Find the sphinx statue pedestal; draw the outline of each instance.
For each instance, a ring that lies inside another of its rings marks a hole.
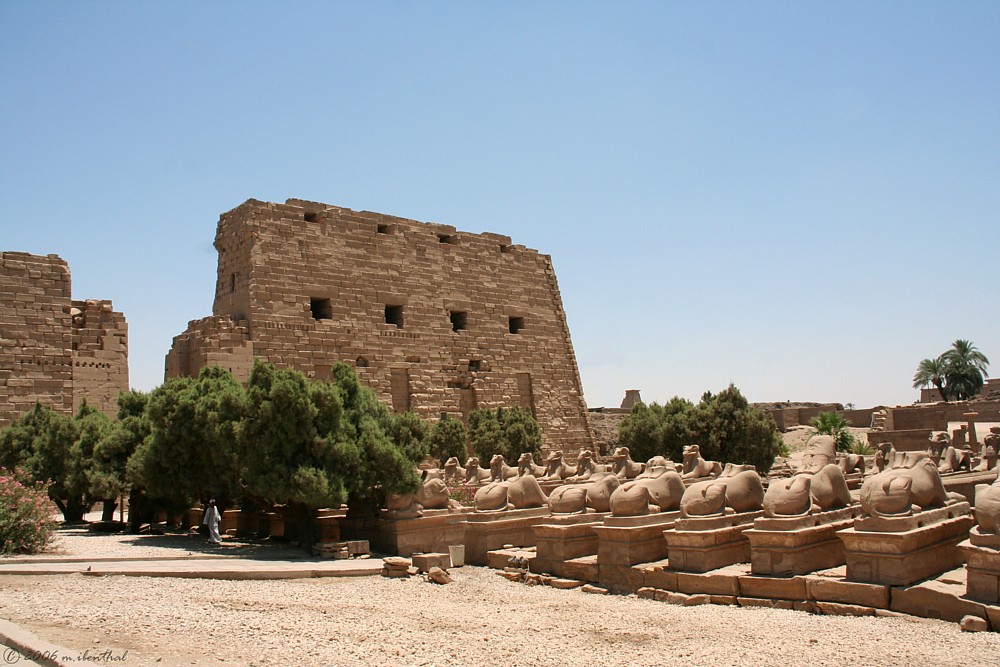
[[[594,528],[602,525],[609,513],[586,513],[565,515],[553,514],[546,518],[543,523],[533,526],[536,546],[536,555],[531,564],[532,571],[550,573],[560,577],[570,577],[565,566],[566,561],[586,556],[597,555],[599,540]]]
[[[925,510],[909,516],[891,517],[866,517],[856,519],[853,527],[842,530],[836,534],[844,542],[848,581],[898,586],[905,586],[937,575],[963,565],[962,552],[955,547],[966,537],[974,523],[968,502],[959,502],[945,507]]]
[[[975,600],[1000,605],[1000,534],[982,533],[978,525],[970,529],[969,538],[958,545],[965,559],[967,576],[967,595]]]
[[[764,512],[758,511],[731,513],[719,516],[691,517],[678,519],[672,529],[663,531],[669,568],[676,571],[702,573],[738,563],[745,563],[750,561],[750,543],[744,534]]]
[[[861,511],[859,505],[796,517],[759,517],[753,522],[753,527],[744,531],[743,535],[749,539],[751,570],[753,574],[779,576],[805,574],[845,564],[844,544],[837,536],[838,531],[852,527],[854,520]]]
[[[547,507],[516,509],[497,511],[474,511],[464,515],[464,520],[460,524],[464,530],[464,536],[466,563],[474,565],[487,565],[487,552],[501,548],[506,544],[522,547],[535,546],[534,526],[547,520],[550,513]]]
[[[472,510],[458,511],[443,509],[421,511],[423,516],[401,519],[387,519],[383,510],[383,517],[378,520],[377,526],[378,536],[374,541],[382,552],[408,557],[415,553],[447,552],[449,545],[463,544],[465,533],[463,522]]]
[[[606,517],[603,524],[591,528],[598,536],[597,560],[600,583],[605,586],[618,589],[629,587],[631,567],[636,564],[659,560],[666,557],[666,546],[662,539],[663,531],[673,526],[680,516],[678,511],[669,511],[654,514],[618,517],[610,516]]]

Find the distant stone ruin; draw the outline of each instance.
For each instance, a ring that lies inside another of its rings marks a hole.
[[[196,375],[203,366],[220,365],[245,381],[256,357],[282,367],[296,368],[314,379],[329,378],[332,365],[346,361],[394,412],[412,410],[428,419],[447,413],[463,417],[474,409],[518,405],[531,411],[538,420],[546,447],[575,451],[592,446],[581,382],[551,259],[498,234],[461,232],[452,227],[293,199],[283,204],[251,200],[220,216],[215,244],[219,257],[213,316],[190,322],[186,331],[175,338],[166,360],[165,378]]]
[[[58,412],[69,414],[79,408],[83,400],[111,416],[116,414],[118,392],[129,389],[127,326],[124,315],[113,310],[111,302],[106,300],[72,300],[70,272],[67,263],[56,255],[41,256],[18,252],[1,252],[0,257],[0,429],[33,409],[36,402],[48,405]]]

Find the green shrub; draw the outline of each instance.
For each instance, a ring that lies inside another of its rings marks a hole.
[[[836,451],[848,451],[855,441],[854,437],[849,430],[850,422],[837,412],[825,412],[818,415],[810,420],[810,424],[817,429],[817,433],[833,436],[836,444]]]
[[[508,463],[516,462],[521,454],[526,452],[536,457],[541,451],[542,437],[537,422],[530,412],[519,407],[499,408],[495,411],[488,409],[477,409],[470,413],[468,430],[471,449],[479,459],[482,466],[489,466],[490,461],[495,454],[502,454]]]
[[[464,465],[467,457],[467,450],[466,446],[467,434],[465,426],[460,420],[446,416],[435,423],[431,429],[428,443],[430,456],[437,459],[442,466],[451,456],[459,460],[460,465]]]
[[[44,550],[52,541],[57,523],[53,516],[54,507],[48,496],[47,484],[29,482],[24,472],[14,472],[0,468],[0,553],[6,554],[23,553],[36,553]]]

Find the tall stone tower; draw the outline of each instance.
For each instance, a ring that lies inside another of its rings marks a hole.
[[[463,417],[476,408],[518,405],[531,410],[539,421],[546,447],[570,451],[591,445],[580,378],[550,257],[519,245],[502,235],[465,233],[447,226],[292,199],[280,204],[251,200],[220,216],[215,243],[219,257],[213,316],[190,322],[187,330],[175,338],[166,360],[166,378],[196,374],[205,365],[223,366],[245,381],[255,357],[323,380],[336,362],[346,362],[394,411],[412,410],[428,419],[447,413]]]

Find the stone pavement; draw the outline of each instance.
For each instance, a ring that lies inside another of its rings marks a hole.
[[[0,559],[0,575],[35,575],[79,573],[94,576],[135,576],[248,580],[281,579],[378,575],[384,564],[380,558],[357,559],[275,559],[261,560],[220,555],[216,556],[197,555],[131,559],[122,558],[84,559],[76,558],[14,561]]]

